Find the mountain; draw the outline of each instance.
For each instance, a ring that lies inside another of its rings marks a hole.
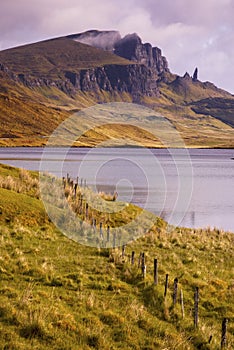
[[[209,82],[199,82],[199,72],[197,67],[191,77],[187,72],[181,77],[171,72],[166,58],[162,54],[160,49],[142,41],[137,34],[130,34],[122,38],[117,31],[102,31],[92,30],[83,33],[75,34],[1,51],[0,52],[0,104],[1,126],[0,145],[43,145],[52,131],[66,118],[77,110],[99,103],[114,101],[134,102],[148,106],[167,118],[181,134],[187,147],[234,147],[233,129],[234,119],[234,96]],[[114,139],[119,136],[137,138],[135,126],[123,127],[119,126],[113,134],[113,124],[111,128],[105,127],[89,133],[78,145],[93,146],[97,143],[95,139],[102,140]],[[145,141],[145,145],[149,147],[161,146],[154,137],[147,134],[141,130],[141,136]]]

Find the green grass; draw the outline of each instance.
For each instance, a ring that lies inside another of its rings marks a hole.
[[[0,220],[0,348],[5,349],[107,349],[185,349],[220,349],[221,324],[223,317],[229,317],[227,349],[234,349],[234,268],[233,253],[234,235],[217,230],[194,230],[177,228],[167,231],[167,224],[154,218],[158,224],[146,235],[127,245],[125,256],[121,257],[121,249],[100,249],[87,247],[70,240],[55,228],[46,215],[42,204],[28,188],[19,193],[0,188],[1,203]],[[179,302],[174,308],[172,304],[172,285],[175,277],[179,278],[179,290],[183,288],[185,313],[186,318],[182,319]],[[193,292],[197,285],[200,289],[199,327],[196,331],[193,326]],[[0,166],[0,177],[10,176],[18,182],[20,171],[10,167]],[[138,259],[140,252],[145,252],[147,269],[144,281],[138,266]],[[153,284],[153,258],[158,258],[158,287]],[[163,297],[165,274],[169,272],[169,290],[166,298]],[[135,251],[135,265],[130,265],[131,251]],[[23,178],[23,183],[29,184],[29,178]],[[36,174],[28,173],[29,177],[35,178]],[[214,336],[208,345],[209,335]]]

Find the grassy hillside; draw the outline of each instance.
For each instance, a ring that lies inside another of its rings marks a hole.
[[[7,67],[15,73],[28,74],[31,76],[49,79],[56,79],[65,70],[70,70],[75,71],[80,69],[84,69],[102,66],[106,64],[114,64],[125,65],[130,63],[129,61],[124,59],[109,52],[86,45],[65,37],[63,38],[54,39],[32,44],[18,47],[11,49],[0,51],[0,62],[4,63]]]
[[[41,146],[45,145],[50,135],[53,131],[63,120],[71,115],[76,111],[96,104],[97,101],[102,103],[114,101],[121,102],[132,102],[132,97],[127,94],[118,94],[112,95],[106,92],[96,93],[77,93],[76,99],[70,97],[56,88],[49,88],[31,89],[18,84],[12,85],[2,73],[0,97],[0,111],[1,119],[0,146]],[[179,101],[180,96],[176,94],[166,97],[162,94],[160,98],[143,98],[142,103],[148,106],[164,116],[172,123],[180,133],[187,147],[234,147],[233,128],[230,126],[210,116],[195,113],[190,106],[183,104]],[[161,142],[159,142],[147,132],[149,126],[147,121],[145,132],[143,124],[140,134],[134,126],[114,126],[111,119],[108,125],[88,133],[85,138],[81,139],[79,143],[80,146],[93,146],[101,141],[112,140],[112,144],[116,145],[116,139],[126,136],[134,141],[139,142],[148,147],[162,147]]]
[[[87,247],[70,240],[57,230],[49,220],[38,197],[38,175],[6,166],[0,166],[0,196],[1,200],[0,217],[0,256],[1,260],[0,271],[0,349],[29,349],[126,349],[185,349],[220,349],[221,325],[223,317],[228,317],[227,349],[234,349],[234,270],[233,251],[234,235],[218,230],[193,230],[177,228],[167,231],[167,224],[155,218],[155,227],[147,234],[138,240],[127,245],[124,257],[121,249],[100,249]],[[200,295],[198,329],[193,328],[193,296],[195,287],[199,287]],[[141,251],[146,254],[146,275],[143,280],[141,269],[138,265],[138,258]],[[176,305],[172,304],[173,281],[177,277],[179,281],[179,293]],[[158,258],[158,285],[154,285],[153,276],[153,259]],[[165,276],[169,273],[169,287],[166,297],[164,297]],[[184,309],[184,319],[181,312],[180,297],[180,289],[183,289]],[[131,252],[135,250],[135,264],[130,263]]]
[[[115,55],[110,52],[79,43],[71,39],[64,37],[6,50],[0,52],[0,62],[6,66],[12,74],[28,75],[34,81],[30,87],[16,81],[6,72],[0,70],[0,115],[1,119],[0,146],[43,146],[52,132],[63,120],[76,111],[99,103],[112,102],[133,102],[133,97],[129,94],[116,91],[111,93],[107,91],[98,90],[86,92],[73,91],[72,96],[55,86],[37,85],[37,79],[48,79],[62,83],[65,81],[65,71],[76,72],[83,68],[102,67],[107,64],[127,65],[131,62]],[[165,73],[165,78],[159,83],[160,95],[155,97],[142,96],[138,102],[151,108],[165,116],[179,132],[184,140],[187,147],[234,147],[233,122],[233,96],[209,83],[194,82],[189,76],[182,78],[170,73]],[[100,140],[113,140],[113,146],[116,142],[116,138],[122,136],[123,128],[111,125],[89,133],[84,139],[79,142],[80,146],[93,146]],[[143,140],[143,144],[148,147],[161,147],[161,143],[149,136],[147,132],[137,135],[134,127],[124,125],[126,134],[135,141]]]
[[[217,98],[209,99],[204,99],[194,102],[192,108],[197,114],[212,115],[210,116],[216,117],[227,124],[233,127],[234,127],[234,117],[233,119],[234,111],[234,100],[226,99],[218,97]]]

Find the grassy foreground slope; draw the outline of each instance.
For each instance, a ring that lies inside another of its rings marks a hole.
[[[228,317],[227,349],[234,349],[234,264],[233,253],[234,235],[217,230],[194,230],[177,228],[167,231],[167,224],[155,218],[157,223],[148,234],[126,246],[125,256],[121,257],[121,249],[97,249],[84,246],[70,240],[55,228],[46,215],[38,191],[38,177],[36,173],[31,173],[6,166],[0,166],[0,260],[0,349],[7,349],[101,349],[179,349],[220,349],[221,325],[223,317]],[[179,295],[177,303],[173,308],[172,301],[173,280],[177,277],[179,281],[179,291],[183,289],[185,315],[182,319]],[[199,322],[198,330],[193,327],[193,296],[195,287],[200,287]],[[147,269],[144,281],[138,265],[139,252],[145,252]],[[153,283],[153,258],[158,258],[158,286]],[[169,289],[164,299],[164,284],[166,272],[169,274]],[[135,251],[135,265],[130,264],[131,251]]]

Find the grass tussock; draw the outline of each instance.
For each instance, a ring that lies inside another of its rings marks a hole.
[[[15,192],[20,193],[28,194],[38,199],[39,197],[39,181],[37,177],[33,177],[27,170],[23,169],[19,169],[19,175],[17,178],[10,175],[6,176],[1,176],[0,174],[0,188],[10,190]]]
[[[116,200],[118,196],[117,192],[115,192],[112,194],[110,193],[100,192],[98,193],[100,197],[107,201],[116,201]]]

